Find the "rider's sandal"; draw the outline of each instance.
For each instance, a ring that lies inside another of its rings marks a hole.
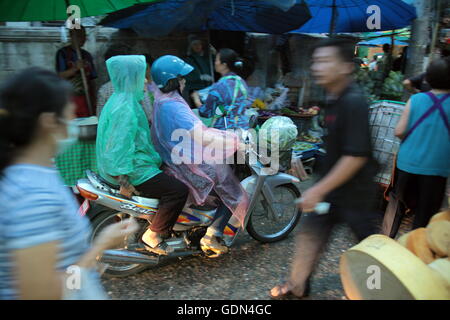
[[[309,278],[306,282],[305,288],[303,294],[300,296],[294,293],[294,287],[289,283],[291,282],[287,281],[280,285],[278,285],[273,288],[269,292],[270,297],[273,299],[294,298],[301,299],[309,296],[310,294],[310,281]],[[275,288],[277,288],[279,293],[278,295],[273,295],[271,291]]]
[[[165,241],[164,240],[159,243],[158,244],[157,246],[153,247],[149,245],[144,242],[145,246],[147,250],[159,255],[168,255],[172,253],[173,252],[173,248]]]
[[[206,253],[209,258],[215,258],[229,251],[227,246],[222,244],[218,241],[217,241],[217,237],[204,236],[200,241],[200,244],[202,251]],[[213,238],[216,238],[216,239],[213,240]]]

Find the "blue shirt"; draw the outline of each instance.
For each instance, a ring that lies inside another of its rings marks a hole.
[[[404,142],[400,146],[398,155],[397,166],[400,170],[413,174],[448,177],[450,174],[450,136],[443,119],[438,110],[436,110],[420,124],[416,128]],[[433,101],[424,93],[419,93],[411,96],[411,103],[407,132],[426,111],[433,105]],[[445,113],[450,119],[450,98],[447,98],[442,104]],[[443,94],[436,95],[438,99],[442,98]]]
[[[223,106],[226,112],[226,115],[217,119],[212,127],[222,130],[231,129],[249,129],[249,117],[245,115],[246,110],[250,107],[251,103],[247,96],[248,88],[244,80],[233,73],[229,73],[223,77],[220,81],[212,85],[205,103],[199,109],[199,114],[203,117],[210,118],[216,115],[216,107]],[[238,77],[246,92],[239,90],[235,99],[235,104],[232,103],[235,91],[236,81]],[[228,77],[232,75],[232,79]]]
[[[89,221],[86,217],[81,217],[78,213],[78,205],[74,197],[63,183],[56,170],[42,166],[21,164],[7,167],[0,182],[0,299],[15,299],[19,298],[17,290],[18,286],[14,274],[17,269],[13,260],[13,251],[32,247],[51,242],[57,242],[59,246],[59,251],[56,264],[56,269],[64,273],[68,267],[78,262],[89,248],[89,241],[91,233]]]

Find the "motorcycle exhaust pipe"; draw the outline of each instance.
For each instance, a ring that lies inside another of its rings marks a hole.
[[[114,263],[145,264],[156,265],[160,262],[158,256],[153,256],[142,254],[136,252],[125,250],[106,250],[101,257],[100,261],[104,263]]]

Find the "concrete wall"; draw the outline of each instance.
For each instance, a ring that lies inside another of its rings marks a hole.
[[[61,39],[60,28],[56,27],[22,27],[0,26],[0,81],[7,76],[22,69],[33,66],[38,66],[52,70],[55,70],[55,56],[58,49],[66,45]],[[118,43],[125,43],[131,46],[136,53],[149,53],[155,58],[165,54],[172,54],[182,56],[186,55],[187,43],[187,34],[182,33],[159,39],[149,39],[138,37],[134,32],[121,31],[111,28],[95,27],[87,28],[87,41],[83,48],[92,54],[99,76],[96,82],[98,86],[109,80],[108,77],[103,57],[106,50],[111,46]]]
[[[320,95],[310,80],[309,73],[309,62],[310,48],[318,39],[312,37],[293,35],[290,39],[292,62],[292,73],[282,78],[279,61],[279,55],[275,48],[274,37],[262,34],[249,34],[248,49],[256,53],[257,57],[256,69],[254,73],[248,80],[249,86],[272,87],[278,82],[283,81],[291,90],[290,99],[294,105],[297,101],[305,80],[306,85],[304,95],[307,102]],[[20,70],[32,66],[38,66],[55,71],[55,56],[58,49],[66,45],[61,39],[60,27],[40,27],[16,24],[5,26],[0,26],[0,81],[7,76]],[[175,34],[168,37],[153,39],[139,37],[133,32],[101,27],[86,27],[87,35],[87,41],[83,48],[92,54],[99,76],[96,82],[97,88],[102,84],[108,81],[108,77],[104,60],[104,53],[109,47],[119,43],[125,43],[132,47],[136,53],[149,53],[155,58],[165,54],[172,54],[182,57],[186,55],[188,33]],[[197,35],[201,38],[207,40],[207,33]]]

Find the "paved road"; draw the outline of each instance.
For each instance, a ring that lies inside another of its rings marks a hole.
[[[112,299],[146,299],[155,300],[162,299],[189,300],[212,299],[227,300],[231,299],[242,300],[254,300],[269,299],[268,290],[279,282],[288,272],[289,266],[292,260],[296,230],[286,239],[275,244],[262,244],[254,240],[245,231],[239,235],[230,253],[216,259],[210,259],[202,257],[190,257],[153,269],[149,269],[136,275],[125,278],[104,279],[103,283],[108,293]],[[334,230],[329,243],[312,278],[310,299],[336,300],[345,298],[339,274],[339,258],[341,254],[356,244],[356,239],[346,225],[338,225]],[[302,184],[303,190],[310,186],[311,182]],[[404,229],[410,222],[406,221]]]

